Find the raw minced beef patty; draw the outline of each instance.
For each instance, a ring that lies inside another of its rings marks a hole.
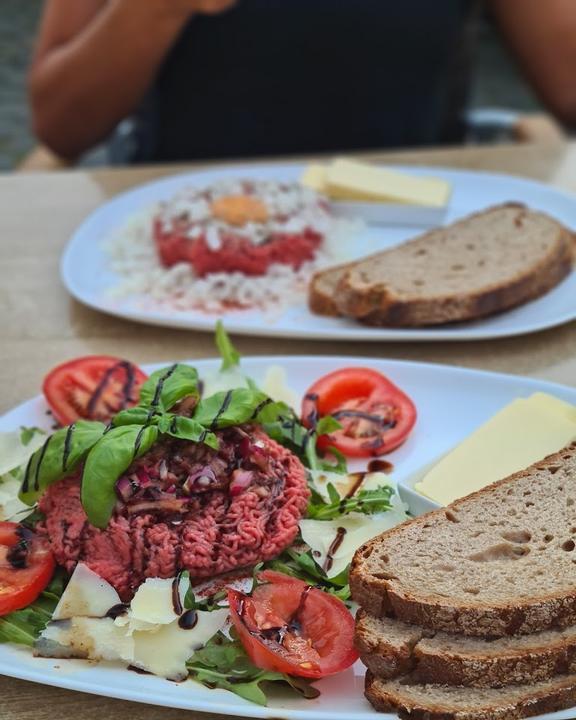
[[[264,276],[272,265],[289,265],[296,271],[305,263],[313,260],[327,232],[331,217],[326,200],[296,183],[280,183],[265,181],[224,180],[204,189],[189,188],[179,193],[161,206],[154,220],[152,232],[160,260],[167,268],[179,263],[191,264],[197,276],[203,277],[212,273],[240,273],[250,276]]]
[[[294,541],[309,495],[305,470],[297,458],[258,429],[236,427],[217,432],[220,448],[216,451],[202,444],[170,439],[159,443],[133,464],[117,484],[118,503],[108,527],[102,531],[89,524],[80,500],[80,481],[78,477],[67,478],[51,486],[40,500],[39,507],[46,517],[38,526],[40,532],[48,537],[57,562],[71,572],[78,561],[82,561],[116,588],[124,601],[129,598],[146,577],[173,577],[179,570],[188,569],[193,578],[206,578],[273,558]]]

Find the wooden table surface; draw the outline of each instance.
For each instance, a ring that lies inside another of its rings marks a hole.
[[[69,298],[59,280],[58,261],[69,236],[87,213],[118,192],[142,182],[186,168],[150,167],[141,168],[10,175],[0,176],[0,330],[0,414],[38,392],[43,375],[54,364],[79,355],[104,353],[124,356],[139,363],[214,356],[213,342],[210,334],[145,326],[97,313]],[[243,354],[348,354],[430,361],[515,373],[576,385],[576,322],[558,328],[528,336],[490,341],[454,343],[367,343],[238,337],[235,341]],[[153,707],[75,693],[2,677],[0,681],[0,718],[17,718],[21,720],[100,720],[173,720],[184,717],[194,720],[216,720],[216,716]],[[576,193],[576,144],[550,144],[468,148],[371,155],[376,160],[409,164],[424,164],[506,172],[538,179]]]

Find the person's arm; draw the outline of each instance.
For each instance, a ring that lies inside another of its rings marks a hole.
[[[576,126],[576,0],[491,0],[490,4],[497,24],[505,40],[516,56],[526,76],[546,106],[559,120],[568,125]]]
[[[47,0],[29,76],[29,90],[34,130],[38,138],[60,156],[72,159],[107,136],[118,122],[133,111],[150,85],[160,64],[184,25],[194,13],[218,13],[232,6],[236,0]]]

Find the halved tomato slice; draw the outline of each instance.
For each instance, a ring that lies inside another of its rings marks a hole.
[[[111,356],[84,356],[59,365],[49,372],[43,382],[43,391],[47,402],[56,420],[63,425],[68,425],[79,419],[96,420],[106,422],[122,409],[133,406],[138,403],[140,387],[147,378],[146,374],[131,362]]]
[[[354,663],[358,656],[353,644],[354,632],[354,619],[342,601],[297,579],[272,571],[264,571],[258,577],[267,584],[258,586],[252,595],[248,596],[231,589],[228,592],[232,621],[251,660],[261,668],[309,678],[319,678],[340,672]]]
[[[415,405],[407,395],[382,374],[369,368],[351,367],[329,373],[318,380],[307,391],[302,404],[302,422],[308,427],[313,427],[321,416],[331,415],[342,425],[341,429],[318,438],[318,448],[322,450],[332,446],[350,457],[365,457],[378,456],[389,452],[404,442],[414,425],[417,415]]]
[[[25,607],[34,601],[50,581],[54,571],[55,563],[48,543],[26,528],[15,523],[7,522],[0,522],[0,615],[4,615]]]

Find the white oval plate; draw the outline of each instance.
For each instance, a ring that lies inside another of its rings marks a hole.
[[[232,177],[297,181],[304,167],[295,164],[218,169],[166,178],[133,189],[112,199],[93,212],[74,233],[62,257],[61,274],[64,284],[73,297],[92,308],[117,316],[149,324],[209,331],[214,329],[217,316],[198,311],[175,311],[146,309],[129,298],[113,299],[106,293],[120,281],[109,269],[101,241],[124,224],[129,217],[161,200],[167,199],[182,187],[207,185],[223,177]],[[370,328],[346,319],[314,315],[308,309],[304,295],[297,304],[274,316],[258,311],[230,311],[225,315],[226,327],[231,333],[252,335],[308,338],[321,340],[340,339],[372,341],[463,341],[520,335],[553,327],[576,319],[576,271],[543,297],[505,313],[482,320],[463,324],[414,329]],[[499,203],[513,201],[522,202],[534,209],[545,211],[570,227],[576,229],[576,197],[540,183],[506,175],[435,168],[398,167],[410,173],[442,177],[452,183],[453,191],[445,222],[449,223],[461,217]],[[358,240],[358,248],[362,255],[395,245],[422,232],[422,228],[405,226],[368,227]]]
[[[538,391],[548,392],[576,405],[576,389],[528,378],[429,364],[356,358],[312,357],[275,357],[245,358],[242,363],[245,372],[258,380],[263,378],[266,367],[272,363],[284,365],[290,386],[301,395],[318,378],[329,371],[353,365],[370,366],[384,373],[410,395],[418,408],[418,421],[412,434],[403,446],[388,456],[395,468],[393,475],[402,489],[404,480],[459,441],[511,400]],[[33,657],[27,648],[0,644],[0,673],[26,680],[111,697],[169,707],[255,718],[282,718],[289,720],[394,720],[397,716],[375,713],[363,696],[364,667],[359,663],[345,672],[316,684],[322,693],[318,699],[309,701],[278,692],[268,707],[260,707],[222,690],[210,690],[191,681],[176,684],[154,676],[136,674],[110,662],[92,665],[76,660],[55,660]],[[12,430],[24,425],[36,425],[50,430],[50,421],[43,398],[38,396],[0,417],[0,431]],[[574,717],[574,709],[539,716],[541,720],[563,720]],[[191,361],[201,372],[217,367],[218,360]],[[167,364],[143,366],[149,372]]]

